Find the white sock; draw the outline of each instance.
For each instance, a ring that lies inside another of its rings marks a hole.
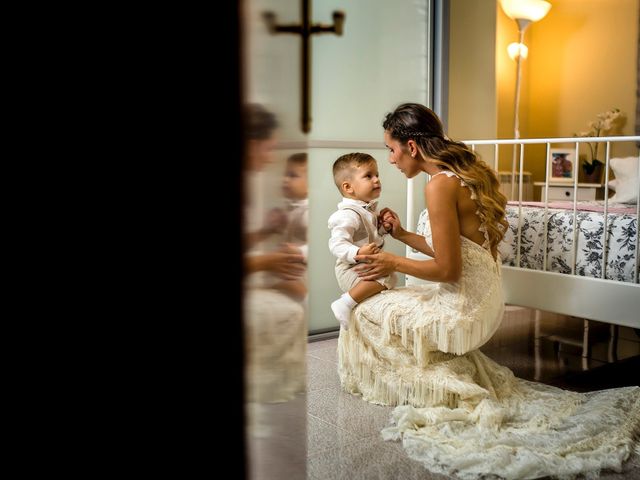
[[[331,308],[336,318],[344,329],[348,329],[349,322],[352,309],[358,304],[348,293],[344,293],[339,299],[331,303]]]

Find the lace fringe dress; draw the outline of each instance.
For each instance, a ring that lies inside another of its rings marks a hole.
[[[399,406],[393,410],[391,426],[383,430],[384,439],[401,439],[408,454],[434,472],[470,479],[493,475],[509,479],[530,479],[548,476],[571,478],[579,474],[596,477],[601,469],[621,470],[624,461],[638,452],[640,432],[640,388],[632,387],[585,393],[577,393],[516,378],[510,370],[497,364],[476,349],[490,339],[502,320],[504,304],[500,274],[500,260],[495,261],[488,248],[488,240],[483,247],[462,236],[462,275],[457,283],[438,283],[387,290],[364,301],[353,310],[349,331],[341,329],[338,345],[340,381],[345,390],[375,404]],[[427,244],[433,244],[428,218],[424,229]]]

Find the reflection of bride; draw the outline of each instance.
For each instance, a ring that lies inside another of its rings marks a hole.
[[[274,234],[274,230],[263,225],[264,213],[260,207],[269,199],[260,197],[256,192],[261,192],[261,173],[273,159],[273,152],[276,142],[274,133],[277,126],[276,116],[257,103],[245,106],[246,140],[245,177],[247,198],[245,199],[244,226],[245,235],[244,244],[248,249],[244,257],[243,306],[245,349],[246,398],[251,402],[282,402],[290,400],[305,389],[306,320],[304,303],[295,300],[278,286],[274,279],[299,280],[305,274],[306,267],[302,253],[299,249],[291,246],[272,249],[265,247],[265,241]]]
[[[395,238],[435,259],[427,261],[411,260],[385,252],[355,258],[364,262],[359,268],[363,279],[371,279],[394,270],[439,283],[387,290],[363,302],[354,310],[350,329],[339,332],[339,373],[343,388],[373,403],[398,406],[393,412],[393,425],[382,431],[385,439],[401,439],[408,454],[433,471],[471,479],[491,474],[506,478],[538,478],[549,475],[569,477],[609,469],[619,470],[636,448],[634,441],[640,434],[640,387],[631,387],[581,394],[519,379],[476,349],[493,335],[502,320],[503,301],[497,245],[502,237],[505,199],[499,192],[495,175],[464,145],[445,138],[439,120],[428,108],[414,104],[400,105],[385,121],[385,143],[390,149],[390,159],[409,179],[424,171],[433,176],[426,188],[428,214],[424,237],[403,230],[394,211],[382,210],[383,221]]]

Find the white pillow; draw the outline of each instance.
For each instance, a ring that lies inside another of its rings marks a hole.
[[[638,202],[638,192],[640,188],[640,180],[638,176],[638,170],[639,158],[635,156],[630,157],[616,158],[610,158],[610,164],[615,176],[615,185],[609,183],[609,187],[615,189],[615,195],[611,196],[609,201],[620,203],[632,203],[634,204]]]

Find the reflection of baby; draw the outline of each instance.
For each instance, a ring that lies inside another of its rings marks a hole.
[[[307,238],[308,216],[307,153],[298,153],[290,156],[287,160],[282,185],[282,189],[287,205],[285,210],[275,209],[270,212],[267,220],[269,229],[273,232],[281,233],[281,240],[284,244],[284,248],[303,255],[306,263],[308,252]],[[267,286],[277,289],[298,300],[304,299],[307,293],[306,278],[290,279],[273,278],[266,279]]]
[[[283,196],[287,199],[288,204],[287,211],[287,220],[284,232],[284,242],[296,245],[302,252],[306,259],[308,253],[307,238],[308,216],[308,197],[307,162],[307,153],[299,153],[292,155],[288,158],[282,185]]]

